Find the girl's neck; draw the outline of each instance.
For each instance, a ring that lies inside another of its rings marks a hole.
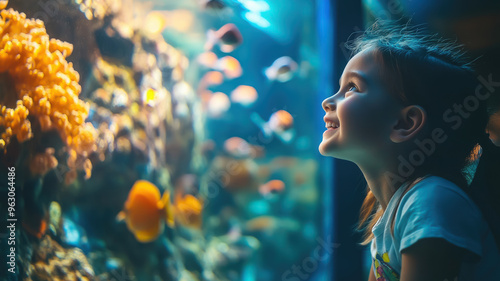
[[[398,181],[398,177],[397,166],[391,165],[383,166],[385,165],[358,165],[358,166],[363,174],[368,185],[368,186],[384,210],[385,210],[390,200],[402,183],[403,182]]]

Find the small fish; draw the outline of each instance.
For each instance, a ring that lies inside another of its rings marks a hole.
[[[245,225],[244,229],[247,231],[263,231],[269,229],[275,228],[278,222],[277,221],[274,217],[270,216],[260,216],[255,218],[251,219],[245,223]]]
[[[239,137],[232,137],[224,141],[224,148],[225,152],[231,156],[239,159],[244,158],[254,158],[263,156],[264,152],[263,147],[249,144],[248,142],[243,139]]]
[[[226,6],[224,2],[220,0],[201,0],[202,7],[205,9],[212,10],[216,11],[223,10]]]
[[[174,220],[173,207],[170,203],[170,192],[165,192],[160,198],[160,191],[155,185],[148,181],[144,180],[137,180],[134,184],[129,194],[123,210],[117,216],[117,221],[125,220],[128,228],[134,235],[138,241],[144,243],[154,241],[163,231],[165,220],[171,228],[174,224]]]
[[[216,118],[221,117],[230,107],[230,101],[226,94],[225,94],[221,92],[215,92],[211,97],[208,103],[207,109],[209,117],[210,116]]]
[[[217,62],[218,62],[218,58],[216,54],[213,52],[209,51],[201,54],[197,57],[197,62],[201,65],[208,68],[213,68],[215,67]]]
[[[223,84],[224,78],[223,74],[217,71],[208,71],[201,79],[199,85],[199,89],[205,89],[210,86]]]
[[[298,64],[294,60],[287,56],[283,56],[275,60],[271,66],[265,69],[264,73],[267,78],[272,81],[276,80],[280,82],[286,82],[291,79],[298,68]]]
[[[246,85],[241,85],[231,92],[230,97],[231,101],[237,103],[238,103],[246,107],[248,107],[254,104],[258,97],[257,91],[256,91],[254,87]]]
[[[276,194],[282,192],[285,188],[285,184],[283,181],[279,180],[272,180],[264,184],[259,187],[259,193],[260,193],[264,196],[268,196],[274,194]]]
[[[227,53],[231,52],[238,46],[243,42],[243,38],[240,32],[236,26],[232,23],[228,23],[220,28],[218,31],[210,30],[207,33],[207,41],[205,45],[205,50],[211,50],[215,44],[219,44],[221,51]]]
[[[190,194],[181,195],[180,191],[176,196],[174,201],[176,216],[176,220],[181,224],[190,227],[200,229],[202,222],[202,218],[201,214],[203,207],[203,201]]]
[[[229,154],[237,158],[241,158],[250,157],[252,154],[252,148],[250,144],[243,139],[238,137],[231,137],[224,142],[224,150]]]
[[[291,114],[284,110],[280,110],[273,113],[266,123],[257,113],[253,112],[250,116],[252,121],[261,129],[265,136],[269,138],[274,134],[280,138],[282,142],[288,143],[292,140],[295,134],[294,127],[293,129],[294,122],[293,118]]]
[[[231,79],[236,78],[241,76],[243,72],[240,62],[235,58],[231,56],[226,56],[221,58],[216,62],[216,63],[214,67],[216,69],[223,72],[225,76],[229,79]]]

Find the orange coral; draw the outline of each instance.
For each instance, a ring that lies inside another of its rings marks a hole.
[[[37,175],[44,175],[49,171],[54,168],[58,165],[58,163],[57,159],[53,156],[54,152],[54,148],[47,148],[45,152],[36,154],[32,159],[29,167],[32,174]]]
[[[95,150],[95,128],[89,123],[85,123],[89,108],[88,104],[78,98],[82,88],[79,84],[79,74],[73,68],[72,63],[65,60],[71,54],[73,46],[69,43],[49,38],[42,21],[33,19],[26,19],[26,14],[9,9],[0,11],[0,73],[7,72],[14,85],[18,98],[15,108],[7,108],[4,104],[0,110],[0,125],[5,131],[1,134],[0,148],[4,148],[8,143],[14,134],[20,143],[28,139],[33,135],[28,115],[37,118],[43,131],[55,128],[70,150],[86,158],[89,153]],[[0,8],[5,8],[7,1],[2,1]]]

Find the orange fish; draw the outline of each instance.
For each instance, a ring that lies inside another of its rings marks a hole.
[[[230,79],[236,78],[241,76],[243,72],[239,61],[235,58],[231,56],[224,56],[217,61],[215,65],[215,69],[222,71],[227,78]]]
[[[243,38],[240,32],[236,26],[232,23],[228,23],[220,28],[218,31],[210,30],[207,33],[207,41],[205,45],[205,50],[211,50],[215,44],[219,44],[221,51],[227,53],[231,52],[238,46],[243,42]]]
[[[259,187],[259,191],[262,195],[267,196],[271,194],[274,194],[282,192],[285,188],[285,184],[283,181],[279,180],[272,180]]]
[[[285,131],[291,129],[293,126],[294,121],[292,115],[286,111],[284,110],[279,110],[271,115],[271,116],[268,123],[269,123],[269,127],[274,131]]]
[[[284,110],[280,110],[273,113],[266,123],[257,113],[253,112],[250,117],[255,124],[261,129],[265,136],[269,138],[274,134],[279,137],[282,141],[286,143],[290,142],[293,138],[295,133],[293,128],[294,122],[293,116],[288,112]]]
[[[223,74],[217,71],[209,71],[202,77],[199,85],[199,89],[204,89],[207,87],[214,85],[219,85],[223,83],[224,79],[224,78]]]
[[[231,92],[230,98],[232,102],[239,103],[244,106],[247,107],[251,106],[257,100],[258,96],[257,92],[254,87],[245,85],[241,85]]]
[[[201,228],[202,218],[201,214],[203,207],[203,201],[190,194],[181,195],[181,193],[177,193],[174,201],[176,216],[176,220],[181,224],[189,227],[193,227],[199,229]]]
[[[124,208],[117,216],[117,220],[125,220],[128,228],[134,235],[138,241],[144,243],[154,241],[163,231],[165,220],[171,228],[174,224],[174,219],[173,208],[170,203],[170,192],[165,192],[160,198],[160,190],[153,184],[145,180],[137,180],[134,184],[125,203]]]

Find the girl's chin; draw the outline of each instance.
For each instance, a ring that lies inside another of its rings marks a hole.
[[[328,145],[328,143],[324,141],[319,145],[318,149],[321,155],[325,156],[336,157],[335,155],[338,154],[336,149],[332,145]]]
[[[338,145],[334,144],[328,143],[328,141],[324,141],[319,145],[318,149],[321,155],[323,156],[332,157],[338,159],[346,160],[348,161],[352,161],[349,156],[349,155],[345,149],[339,147]]]

